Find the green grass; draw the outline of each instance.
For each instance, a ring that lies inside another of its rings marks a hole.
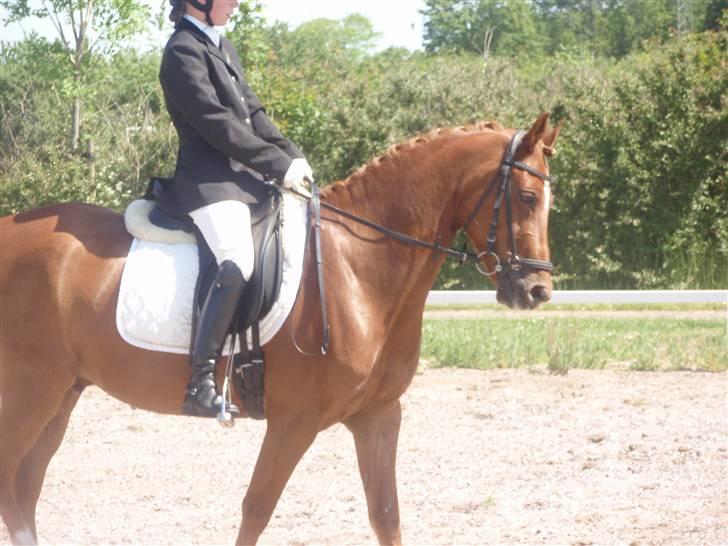
[[[422,347],[422,358],[439,367],[463,367],[483,369],[545,365],[554,372],[564,372],[570,368],[604,369],[609,368],[640,370],[693,370],[724,371],[728,369],[728,334],[725,320],[653,319],[633,319],[628,321],[617,318],[550,318],[546,317],[515,320],[484,319],[475,321],[445,320],[425,320]]]
[[[553,304],[549,303],[540,306],[537,311],[719,311],[726,310],[726,304],[722,303],[688,304],[674,303],[656,304],[652,303],[636,304]],[[507,312],[508,308],[500,304],[443,304],[441,305],[426,305],[426,311],[500,311]]]

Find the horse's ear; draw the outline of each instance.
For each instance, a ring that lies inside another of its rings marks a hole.
[[[555,143],[559,135],[563,122],[559,122],[555,127],[546,132],[542,139],[544,145],[543,150],[545,155],[549,156],[553,156],[556,152],[555,147]]]
[[[518,149],[525,154],[530,154],[534,149],[537,142],[543,138],[547,128],[549,116],[549,112],[542,112],[537,119],[529,131],[524,137]]]

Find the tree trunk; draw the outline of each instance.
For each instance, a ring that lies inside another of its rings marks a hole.
[[[93,139],[89,139],[87,143],[86,155],[86,159],[88,163],[89,167],[89,175],[91,180],[94,181],[96,173],[95,168],[95,150],[94,143]]]
[[[73,98],[71,127],[70,144],[72,151],[77,151],[80,137],[80,121],[81,101],[80,97],[77,96]]]

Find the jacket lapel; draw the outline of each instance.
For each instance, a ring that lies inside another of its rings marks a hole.
[[[242,68],[238,63],[233,62],[234,56],[230,54],[230,48],[233,46],[223,37],[221,37],[221,55],[224,59],[227,65],[229,70],[233,72],[241,82],[244,80],[244,76]]]
[[[229,52],[224,52],[219,48],[213,44],[209,37],[201,30],[196,26],[184,18],[177,25],[177,30],[187,30],[193,33],[195,37],[206,45],[209,53],[223,61],[230,70],[240,77],[240,75],[233,65]],[[221,35],[221,47],[224,47],[225,41]]]
[[[228,53],[222,51],[208,40],[207,41],[207,46],[208,50],[211,55],[216,57],[223,61],[230,70],[232,70],[232,63],[230,57]]]

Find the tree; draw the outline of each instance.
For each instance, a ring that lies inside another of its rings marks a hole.
[[[95,51],[103,47],[114,48],[125,39],[144,30],[149,14],[149,8],[140,0],[40,0],[39,4],[30,0],[0,0],[0,4],[8,13],[5,23],[19,21],[31,16],[51,20],[70,63],[71,76],[64,87],[71,102],[70,148],[75,151],[78,147],[80,136],[82,103],[84,76],[89,64],[90,58]]]
[[[374,30],[371,21],[365,16],[358,14],[352,14],[340,20],[321,18],[305,22],[293,30],[289,30],[285,25],[273,26],[271,37],[273,46],[280,64],[292,67],[305,65],[309,67],[314,66],[324,70],[362,60],[370,54],[379,35]]]
[[[246,71],[248,79],[253,75],[253,79],[250,83],[254,85],[259,82],[255,81],[264,68],[269,56],[269,47],[266,40],[266,21],[262,14],[262,3],[258,0],[241,0],[237,13],[232,17],[232,32],[228,35],[239,53],[242,65]]]
[[[527,0],[499,0],[484,2],[465,0],[425,0],[425,9],[421,12],[426,18],[424,39],[426,51],[431,52],[447,50],[471,51],[486,55],[490,47],[494,52],[514,56],[523,55],[532,55],[541,51],[543,46],[537,27],[531,2]]]
[[[705,13],[702,28],[705,30],[718,30],[720,26],[721,17],[723,17],[725,13],[728,17],[728,0],[704,0],[708,2],[705,8]]]
[[[527,58],[540,53],[552,54],[564,50],[586,51],[601,56],[620,58],[640,48],[646,40],[656,39],[661,43],[667,42],[678,25],[684,33],[718,28],[721,13],[728,7],[727,0],[425,0],[425,29],[424,38],[426,50],[431,53],[447,50],[471,51],[487,55],[489,49],[498,54],[519,58]]]

